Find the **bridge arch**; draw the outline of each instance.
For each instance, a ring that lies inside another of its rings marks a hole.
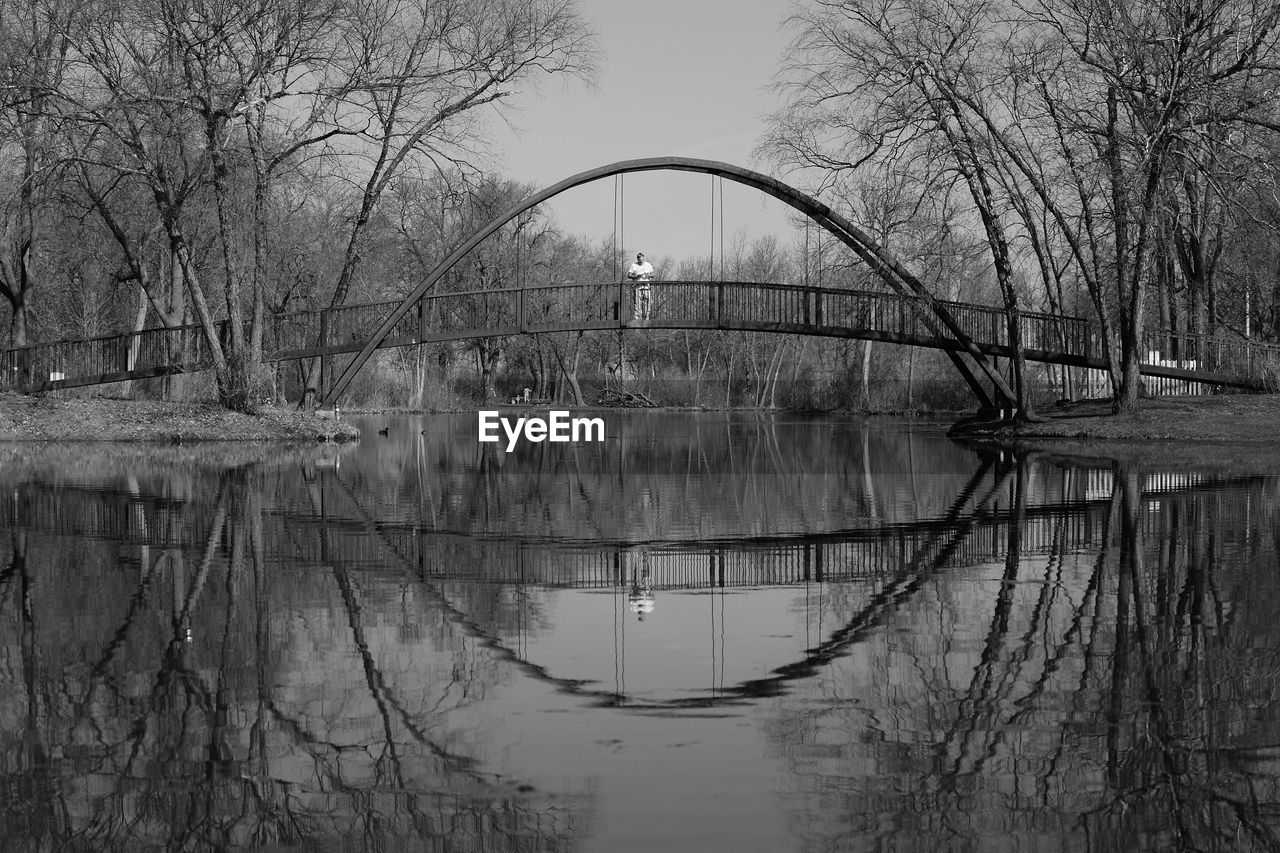
[[[484,240],[516,217],[572,188],[611,176],[648,171],[688,171],[725,178],[776,198],[809,218],[845,244],[898,293],[922,297],[934,321],[957,341],[995,391],[994,400],[957,351],[946,352],[982,406],[1011,405],[1015,395],[1003,378],[945,308],[938,304],[926,286],[866,232],[813,197],[770,176],[724,162],[676,156],[665,156],[621,161],[575,174],[520,202],[477,231],[444,260],[402,300],[324,394],[320,408],[331,408],[357,373],[410,309],[449,271]]]

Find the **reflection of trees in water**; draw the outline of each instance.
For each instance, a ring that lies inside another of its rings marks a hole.
[[[520,789],[486,770],[487,717],[469,712],[508,673],[491,654],[433,607],[414,583],[350,570],[339,561],[309,565],[267,559],[261,474],[242,469],[204,478],[205,506],[161,516],[138,513],[133,525],[170,524],[177,548],[140,547],[12,529],[0,543],[0,845],[7,849],[211,849],[240,845],[301,844],[310,849],[421,849],[425,840],[444,850],[571,849],[580,831],[584,804],[577,793],[564,802],[546,792]]]
[[[902,521],[944,512],[946,497],[966,482],[973,461],[939,432],[888,433],[861,423],[833,424],[827,429],[774,416],[715,418],[657,414],[629,417],[604,413],[611,431],[602,444],[525,444],[510,454],[476,441],[474,416],[455,432],[407,430],[357,450],[366,456],[349,481],[365,506],[393,509],[400,517],[378,515],[384,520],[420,521],[434,529],[465,531],[510,531],[523,536],[648,539],[676,533],[689,538],[818,530],[859,520]]]
[[[570,848],[583,833],[589,802],[514,790],[490,774],[500,722],[484,716],[493,690],[514,678],[550,679],[500,643],[539,622],[538,589],[510,584],[406,580],[402,568],[420,566],[384,510],[409,495],[415,518],[432,519],[423,488],[440,488],[426,455],[415,449],[387,485],[359,465],[308,482],[293,469],[284,488],[255,471],[219,477],[191,474],[170,503],[115,501],[108,515],[134,507],[133,536],[89,538],[19,530],[0,532],[0,836],[17,849],[66,846],[201,847],[262,842],[381,847]],[[1002,473],[965,470],[956,489],[920,482],[942,507],[920,537],[901,538],[897,572],[824,588],[822,622],[804,658],[742,685],[720,685],[715,701],[767,701],[777,714],[768,735],[790,765],[797,833],[811,849],[852,848],[875,839],[899,849],[983,848],[1009,836],[1023,846],[1157,849],[1261,847],[1276,796],[1274,590],[1277,532],[1268,485],[1138,501],[1136,480],[1123,478],[1108,504],[1056,518],[1055,546],[1032,557],[1017,536],[1045,525],[1014,526],[996,565],[947,560],[947,548],[1005,537],[1005,513],[1043,519],[1052,477],[1039,467]],[[692,496],[701,488],[673,475],[620,484],[589,472],[557,474],[531,493],[552,513],[556,489],[630,511]],[[857,505],[882,518],[914,481],[866,444],[839,488],[871,478]],[[744,473],[723,505],[710,505],[724,524],[771,481]],[[831,523],[823,490],[778,478],[807,517]],[[1081,531],[1104,520],[1112,534],[1106,549],[1081,549]],[[481,473],[478,495],[504,484],[510,461]],[[650,549],[656,579],[666,554]],[[635,572],[617,575],[644,595]],[[169,526],[149,539],[138,526]],[[775,502],[759,518],[783,517]]]
[[[1018,558],[1019,544],[1011,532],[1009,561],[935,578],[899,607],[893,631],[878,632],[778,703],[767,734],[791,769],[789,802],[806,850],[844,849],[879,843],[901,850],[1012,848],[1118,850],[1276,850],[1280,787],[1274,696],[1280,691],[1280,647],[1275,614],[1280,597],[1275,570],[1280,533],[1271,485],[1140,499],[1140,478],[1125,472],[1113,491],[1106,547],[1096,552],[1072,552],[1064,536],[1049,556]]]
[[[438,431],[439,420],[428,420],[428,436],[417,429],[393,431],[391,437],[359,447],[360,462],[341,472],[358,501],[386,523],[420,524],[434,530],[558,539],[647,541],[657,539],[699,540],[750,535],[798,534],[842,528],[912,522],[945,515],[952,497],[965,487],[977,460],[936,430],[886,430],[882,424],[796,421],[779,416],[644,415],[614,419],[606,412],[611,431],[603,444],[525,444],[510,454],[476,441],[474,415],[460,420],[453,431]],[[1035,502],[1061,499],[1061,470],[1040,465],[1028,483]]]

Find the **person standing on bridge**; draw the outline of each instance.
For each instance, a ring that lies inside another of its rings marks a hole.
[[[654,267],[646,261],[644,253],[638,253],[635,262],[628,269],[626,278],[634,282],[634,318],[641,323],[647,322],[650,314],[651,300],[651,288],[650,284],[654,275]]]

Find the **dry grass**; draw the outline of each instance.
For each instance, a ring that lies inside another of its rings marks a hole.
[[[103,398],[67,399],[0,393],[0,441],[158,441],[182,443],[216,441],[342,441],[358,439],[360,433],[351,425],[313,414],[269,408],[257,416],[231,412],[214,405],[183,402],[134,401]]]
[[[1166,398],[1143,400],[1139,412],[1113,416],[1109,402],[1093,401],[1051,408],[1041,412],[1047,421],[1018,428],[1014,434],[1019,438],[1057,438],[1159,441],[1163,440],[1244,444],[1280,444],[1280,394]]]
[[[1145,399],[1136,414],[1112,415],[1110,402],[1090,401],[1045,409],[1039,413],[1046,421],[1014,427],[994,426],[966,429],[962,438],[976,444],[1036,452],[1069,461],[1106,459],[1141,469],[1164,470],[1179,468],[1261,473],[1280,473],[1280,395],[1268,394]]]

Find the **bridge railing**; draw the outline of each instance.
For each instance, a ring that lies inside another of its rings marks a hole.
[[[709,282],[675,280],[653,282],[652,318],[683,318],[690,326],[715,326],[721,307],[725,301],[723,297],[723,285]],[[633,309],[631,287],[624,287],[624,318],[629,318]]]
[[[274,323],[277,333],[277,347],[266,356],[272,361],[322,354],[326,351],[347,351],[360,349],[372,336],[398,303],[392,302],[355,304],[276,317]],[[398,323],[389,336],[393,342],[417,335],[416,314],[408,314]]]
[[[651,324],[721,328],[865,330],[917,340],[950,340],[919,297],[891,293],[753,282],[660,281],[651,283]],[[387,345],[533,332],[618,328],[634,322],[634,290],[631,284],[613,281],[561,283],[429,294],[403,315],[386,339]],[[43,390],[204,369],[212,364],[200,327],[190,325],[0,350],[0,389]],[[1144,337],[1144,362],[1166,368],[1175,378],[1180,370],[1237,378],[1268,389],[1280,385],[1280,345],[1154,329]],[[266,358],[272,361],[360,350],[400,303],[389,300],[272,316],[266,340]],[[1023,311],[1019,324],[1026,349],[1098,360],[1104,354],[1098,327],[1083,319]],[[1008,346],[1008,323],[1001,308],[938,300],[964,333],[982,346]]]
[[[521,299],[520,316],[523,329],[532,332],[565,330],[571,328],[615,328],[619,322],[619,303],[624,297],[621,286],[613,282],[585,282],[527,286],[517,297]],[[629,309],[624,303],[621,316],[626,319]]]
[[[207,369],[212,367],[212,358],[201,326],[193,324],[75,340],[58,341],[0,350],[0,390],[19,389],[35,391],[133,378]],[[219,322],[215,329],[219,336],[225,335],[225,322]]]
[[[822,327],[872,330],[925,338],[934,337],[937,320],[922,314],[924,307],[922,300],[897,294],[824,288],[819,291],[819,300],[816,324]]]
[[[1024,349],[1068,353],[1085,358],[1101,358],[1103,351],[1099,327],[1083,318],[1066,317],[1038,312],[1020,312],[1019,327]],[[1005,311],[1001,308],[938,300],[938,304],[946,308],[962,331],[975,342],[1000,346],[1009,346],[1009,328]]]
[[[320,318],[325,314],[325,310],[307,310],[284,314],[276,314],[271,317],[268,351],[271,355],[276,356],[296,351],[308,350],[318,344],[320,328]]]
[[[1143,362],[1182,370],[1226,374],[1250,380],[1258,387],[1273,390],[1280,388],[1280,346],[1231,337],[1206,335],[1157,329],[1146,332],[1143,337]]]
[[[588,284],[538,285],[428,294],[398,320],[386,339],[392,345],[473,336],[514,334],[524,331],[539,331],[568,326],[616,324],[617,285]],[[396,301],[357,304],[275,317],[276,345],[268,357],[274,360],[360,349],[399,305]]]
[[[504,288],[494,290],[436,294],[424,298],[421,311],[431,335],[440,337],[459,336],[473,332],[479,335],[509,333],[519,331],[520,296],[517,288]]]
[[[718,282],[703,285],[714,290],[717,312],[716,321],[725,325],[746,324],[758,326],[796,326],[814,323],[818,298],[814,289],[750,282]]]
[[[708,282],[696,281],[662,281],[653,283],[653,318],[664,321],[676,319],[693,324],[818,327],[878,331],[916,338],[951,338],[927,310],[923,298],[893,293],[741,281]],[[1022,312],[1020,321],[1024,347],[1049,351],[1101,353],[1096,328],[1086,320],[1035,312]],[[1003,308],[937,300],[937,304],[948,309],[962,331],[979,342],[1007,346],[1008,326]]]

